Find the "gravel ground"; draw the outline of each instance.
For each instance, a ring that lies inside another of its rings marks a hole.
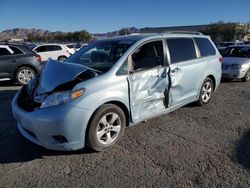
[[[59,152],[47,150],[33,144],[22,137],[18,132],[11,112],[10,103],[13,96],[19,87],[3,85],[0,88],[0,187],[93,187],[168,187],[250,187],[250,83],[232,82],[224,82],[220,86],[210,104],[204,107],[187,106],[167,115],[156,118],[127,129],[121,141],[113,148],[104,152],[94,153],[87,149],[74,152]]]

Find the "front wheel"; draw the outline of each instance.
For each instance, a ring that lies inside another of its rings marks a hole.
[[[30,80],[34,78],[36,75],[35,71],[32,69],[28,67],[22,67],[18,69],[16,73],[16,79],[18,83],[18,84],[23,85],[24,85],[28,84]]]
[[[99,108],[95,113],[91,121],[87,131],[87,145],[92,149],[96,151],[102,151],[107,149],[113,146],[121,137],[123,135],[126,123],[126,120],[124,112],[118,106],[111,104],[105,104]]]
[[[213,93],[214,87],[213,81],[209,78],[207,77],[204,81],[200,90],[199,100],[196,103],[201,106],[208,104],[210,101]]]

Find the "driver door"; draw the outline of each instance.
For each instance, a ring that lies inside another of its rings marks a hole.
[[[169,80],[168,72],[169,68],[164,65],[164,58],[163,45],[162,40],[157,40],[159,41],[150,42],[143,45],[137,49],[135,51],[128,59],[130,67],[129,81],[130,103],[130,108],[133,122],[139,122],[147,119],[163,112],[167,108],[168,104],[168,100]]]

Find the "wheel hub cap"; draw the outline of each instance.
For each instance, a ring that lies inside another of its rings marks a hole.
[[[33,78],[34,78],[34,77],[33,73],[29,70],[27,69],[23,69],[23,70],[19,72],[18,77],[19,81],[24,84],[28,84],[29,81]]]
[[[103,116],[100,120],[97,127],[97,131],[96,133],[98,141],[103,144],[109,144],[115,141],[119,134],[121,129],[121,120],[119,116],[115,113],[108,113],[104,115]]]

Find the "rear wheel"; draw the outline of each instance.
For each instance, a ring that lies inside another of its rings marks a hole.
[[[35,71],[31,68],[27,67],[22,67],[18,69],[16,73],[16,78],[17,82],[21,85],[25,85],[29,83],[29,81],[35,77],[36,75]]]
[[[212,80],[211,79],[207,77],[204,81],[201,88],[200,92],[199,99],[196,103],[201,106],[208,104],[210,102],[213,92],[214,88],[214,84]]]
[[[243,82],[246,82],[250,80],[250,68],[246,73],[244,77],[242,79]]]
[[[123,135],[126,123],[126,120],[124,112],[117,106],[112,104],[105,104],[99,108],[95,113],[91,122],[90,123],[87,133],[87,145],[92,149],[96,151],[102,151],[107,149],[113,146],[121,137]]]

